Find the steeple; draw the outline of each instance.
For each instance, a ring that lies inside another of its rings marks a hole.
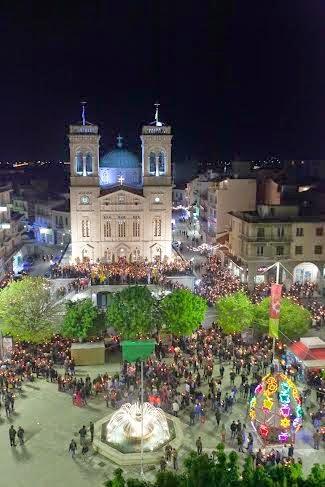
[[[82,103],[81,101],[82,111],[81,115],[82,117],[82,125],[85,126],[86,124],[86,103],[88,102],[83,101]]]
[[[157,102],[153,105],[156,107],[155,114],[155,118],[154,122],[151,123],[151,125],[156,125],[154,126],[160,127],[164,124],[163,123],[159,121],[159,108],[160,104],[161,103]]]

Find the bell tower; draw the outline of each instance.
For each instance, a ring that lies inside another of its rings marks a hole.
[[[98,172],[99,164],[99,143],[100,137],[97,125],[93,125],[86,121],[85,112],[85,102],[82,105],[82,120],[80,123],[69,126],[69,132],[68,136],[69,140],[70,158],[70,176],[71,186],[99,186],[99,176]]]
[[[142,147],[142,164],[143,186],[172,186],[171,152],[171,142],[172,138],[171,127],[166,125],[159,121],[159,104],[156,102],[155,120],[151,124],[143,126],[141,135]]]

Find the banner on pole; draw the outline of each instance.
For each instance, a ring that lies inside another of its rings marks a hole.
[[[154,352],[155,348],[155,340],[147,340],[143,341],[121,341],[122,351],[122,356],[123,360],[130,362],[134,362],[138,360],[145,360]]]
[[[269,335],[274,338],[278,339],[279,331],[279,325],[280,309],[282,289],[282,284],[271,284],[270,310],[269,331]]]

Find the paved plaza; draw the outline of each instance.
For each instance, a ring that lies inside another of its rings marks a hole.
[[[39,379],[32,383],[25,383],[20,398],[18,394],[15,406],[16,411],[10,419],[6,419],[3,408],[1,408],[0,430],[1,434],[0,450],[1,460],[1,478],[3,485],[7,483],[16,487],[59,487],[63,486],[78,487],[100,486],[106,478],[110,478],[116,466],[104,458],[90,452],[86,459],[81,458],[78,432],[82,425],[88,426],[90,421],[96,421],[113,411],[106,406],[102,395],[89,401],[85,408],[73,407],[71,397],[67,394],[58,392],[56,383],[50,384],[44,379]],[[203,450],[210,453],[220,441],[220,433],[217,429],[213,412],[208,410],[205,425],[199,424],[189,427],[189,411],[186,410],[179,415],[183,423],[184,440],[182,449],[179,453],[179,465],[191,449],[195,447],[195,442],[198,436],[202,436]],[[307,421],[304,428],[297,436],[295,457],[302,456],[306,473],[314,462],[324,463],[324,450],[315,451],[312,446],[312,425]],[[247,431],[251,431],[247,417],[247,403],[239,398],[231,414],[222,413],[221,422],[225,423],[227,432],[226,443],[227,449],[236,448],[236,442],[231,443],[229,426],[233,419],[239,419],[247,425]],[[9,443],[8,430],[11,423],[17,429],[20,424],[25,430],[26,442],[25,447],[10,448]],[[99,373],[107,371],[111,374],[120,370],[117,363],[98,367],[77,367],[76,373],[78,377],[89,374],[92,379]],[[72,460],[67,451],[69,442],[74,437],[78,445],[78,453],[75,460]],[[223,394],[229,390],[229,366],[226,366],[225,377],[223,384]],[[139,476],[139,467],[126,467],[127,476]],[[151,470],[146,473],[148,480],[153,478],[155,470]],[[259,447],[258,439],[254,437],[254,449]],[[246,454],[239,453],[242,464]],[[207,393],[207,383],[200,389]],[[238,376],[235,382],[238,386],[240,380]],[[215,374],[220,366],[216,365]]]

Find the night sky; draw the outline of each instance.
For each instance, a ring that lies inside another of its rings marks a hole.
[[[212,161],[218,158],[263,158],[269,155],[277,155],[281,158],[325,158],[325,0],[275,0],[271,2],[250,0],[181,1],[135,0],[114,2],[110,1],[49,1],[9,2],[1,5],[0,32],[1,74],[0,161],[67,159],[66,133],[68,124],[80,120],[80,100],[88,100],[87,119],[100,125],[102,136],[102,153],[110,149],[118,132],[124,135],[128,148],[139,151],[139,132],[142,123],[152,121],[154,113],[153,104],[158,99],[161,104],[161,119],[172,124],[174,133],[174,159],[177,173],[189,173],[198,160]]]

